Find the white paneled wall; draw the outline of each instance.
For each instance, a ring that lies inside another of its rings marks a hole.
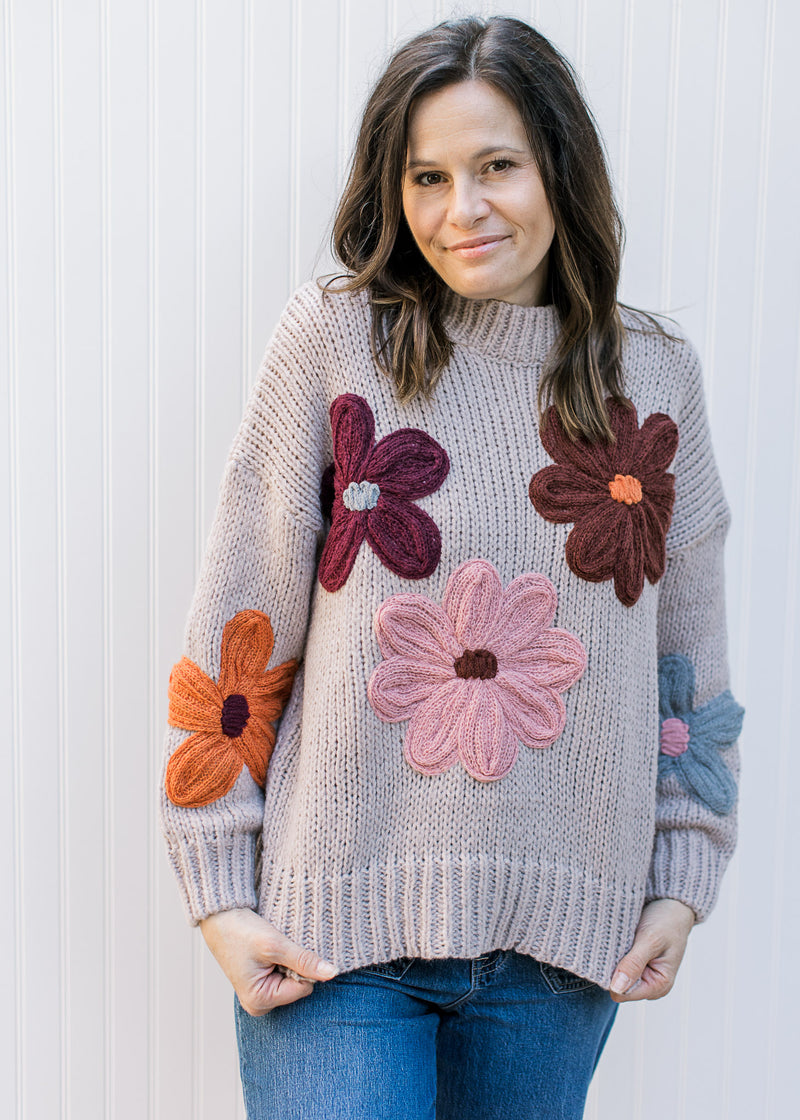
[[[666,1000],[622,1007],[591,1091],[587,1115],[595,1120],[774,1120],[795,1115],[800,975],[794,961],[799,924],[798,845],[800,562],[800,86],[797,59],[800,7],[791,0],[555,0],[471,5],[397,0],[2,0],[2,186],[0,328],[5,429],[0,667],[8,734],[0,778],[0,961],[0,1113],[16,1120],[214,1120],[241,1116],[230,988],[197,933],[186,925],[158,830],[154,806],[170,666],[180,653],[183,625],[224,459],[264,345],[290,291],[309,276],[332,269],[326,241],[360,106],[392,43],[453,13],[500,11],[530,19],[576,62],[606,139],[628,231],[623,300],[676,315],[704,355],[715,445],[734,517],[727,554],[733,688],[746,709],[740,843],[713,918],[693,932],[677,984]]]

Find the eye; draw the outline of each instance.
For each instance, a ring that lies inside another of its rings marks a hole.
[[[507,158],[501,158],[493,161],[488,165],[490,169],[497,171],[504,171],[513,166],[513,161]]]
[[[416,183],[422,186],[432,186],[439,185],[442,178],[439,172],[425,172],[417,176],[415,180]]]

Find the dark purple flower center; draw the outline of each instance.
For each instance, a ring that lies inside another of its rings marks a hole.
[[[470,650],[466,649],[460,657],[455,660],[454,664],[456,675],[464,679],[472,678],[487,679],[492,679],[497,676],[498,668],[496,656],[491,651],[484,649]]]
[[[239,737],[246,726],[250,715],[248,703],[246,697],[240,694],[231,694],[224,699],[221,717],[221,725],[224,736],[234,738]]]

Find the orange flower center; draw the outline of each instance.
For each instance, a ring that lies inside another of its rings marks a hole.
[[[466,649],[462,655],[454,661],[456,675],[463,679],[473,678],[484,679],[492,679],[497,676],[498,668],[496,656],[490,651],[485,649],[470,650]]]
[[[224,699],[221,717],[221,726],[223,734],[232,739],[241,736],[250,716],[249,707],[246,697],[240,694],[231,694]]]
[[[642,490],[641,483],[635,476],[616,474],[614,479],[608,483],[609,488],[612,498],[618,502],[630,505],[642,501]]]

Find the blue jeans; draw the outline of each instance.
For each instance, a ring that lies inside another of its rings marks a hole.
[[[577,1120],[582,1117],[589,1083],[619,1007],[606,990],[572,973],[510,950],[495,950],[474,959],[424,959],[408,957],[339,974],[331,981],[319,982],[308,996],[258,1017],[251,1017],[234,997],[241,1075],[248,1120],[461,1120]]]

